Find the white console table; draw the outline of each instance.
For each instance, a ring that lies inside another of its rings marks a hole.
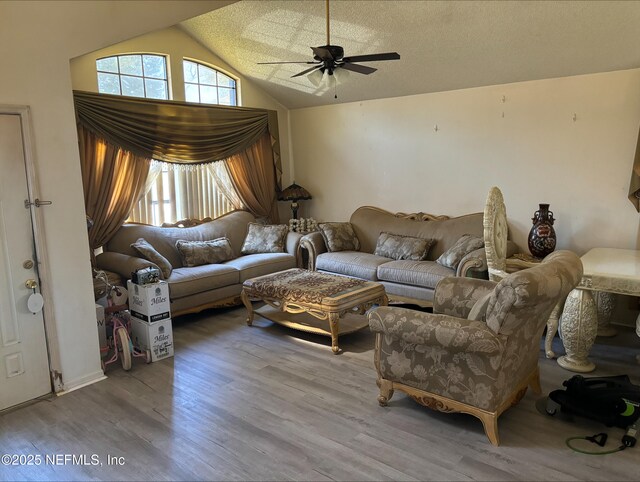
[[[584,271],[580,285],[568,295],[560,323],[561,332],[566,354],[558,359],[558,364],[565,369],[577,372],[592,372],[596,367],[588,358],[589,352],[597,336],[613,336],[617,332],[608,324],[614,307],[615,293],[640,297],[640,251],[608,248],[594,248],[581,257]],[[636,323],[636,332],[640,337],[640,315]]]

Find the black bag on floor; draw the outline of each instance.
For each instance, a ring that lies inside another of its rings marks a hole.
[[[605,424],[610,427],[614,426],[625,429],[637,421],[640,417],[640,387],[631,383],[627,375],[587,378],[577,375],[562,383],[566,390],[555,390],[549,394],[549,401],[547,405],[547,413],[554,415],[559,407],[562,412],[576,414]]]

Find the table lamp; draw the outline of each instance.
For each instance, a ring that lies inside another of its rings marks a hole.
[[[293,217],[293,219],[297,219],[298,203],[299,200],[309,200],[313,198],[308,191],[304,188],[298,185],[294,182],[278,194],[278,199],[282,201],[291,201],[291,206]]]

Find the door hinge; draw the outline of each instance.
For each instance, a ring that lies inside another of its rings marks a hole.
[[[37,198],[36,198],[34,202],[30,202],[27,198],[24,202],[25,208],[29,209],[31,206],[40,207],[44,205],[51,205],[53,201],[44,201]]]

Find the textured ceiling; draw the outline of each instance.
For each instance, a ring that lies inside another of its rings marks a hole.
[[[365,63],[379,70],[371,75],[352,74],[337,87],[338,99],[334,99],[334,86],[316,89],[306,77],[290,78],[296,73],[309,67],[301,64],[256,65],[260,62],[295,60],[312,60],[311,47],[326,44],[325,1],[244,0],[181,23],[179,27],[206,46],[243,75],[252,80],[285,106],[295,108],[432,92],[640,67],[640,1],[613,2],[525,1],[397,1],[335,0],[330,3],[331,43],[344,47],[345,56],[394,51],[400,52],[401,60]]]

